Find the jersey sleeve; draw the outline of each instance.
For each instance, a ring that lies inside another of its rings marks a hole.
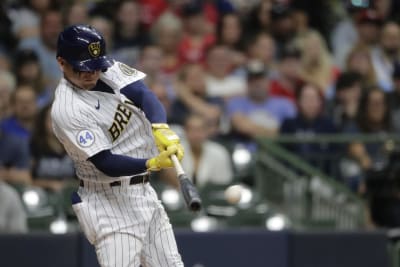
[[[75,154],[79,154],[82,159],[87,159],[100,152],[107,149],[111,149],[112,144],[108,134],[95,122],[94,118],[91,118],[89,114],[85,115],[81,114],[73,116],[68,116],[68,114],[60,114],[54,115],[52,114],[53,129],[60,142],[66,147],[67,151],[71,152]]]
[[[113,89],[116,95],[124,102],[124,97],[128,98],[131,101],[140,109],[144,112],[148,120],[152,123],[166,123],[166,115],[165,110],[161,103],[151,90],[149,90],[142,80],[146,75],[142,72],[131,67],[121,62],[115,61],[114,65],[105,72],[101,74],[101,80]]]
[[[114,91],[118,91],[123,88],[130,84],[140,80],[144,78],[146,74],[127,65],[119,61],[115,61],[112,67],[108,68],[106,72],[102,73],[100,77],[102,81],[111,87]]]

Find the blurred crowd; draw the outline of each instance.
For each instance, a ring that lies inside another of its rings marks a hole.
[[[18,212],[18,197],[7,184],[35,185],[50,191],[57,191],[76,180],[73,163],[53,134],[49,114],[55,88],[61,76],[55,55],[58,34],[67,25],[84,23],[92,25],[104,35],[107,45],[107,53],[114,58],[146,73],[145,82],[163,104],[168,114],[168,123],[174,126],[181,135],[186,149],[184,167],[199,187],[207,183],[230,184],[234,178],[230,152],[226,144],[241,145],[251,152],[257,151],[256,137],[277,137],[280,133],[310,136],[322,133],[398,133],[400,129],[400,32],[399,18],[400,0],[372,0],[368,1],[332,0],[132,0],[110,1],[7,0],[0,3],[0,190],[0,204],[6,203],[4,197],[12,204],[7,209],[0,206],[0,230],[5,227],[3,219]],[[381,145],[353,143],[345,148],[349,158],[361,172],[375,167],[381,160]],[[329,153],[332,147],[300,144],[287,147],[302,156],[312,152]],[[353,191],[363,194],[365,190],[362,176],[353,173],[348,184]],[[25,228],[10,222],[11,227]]]

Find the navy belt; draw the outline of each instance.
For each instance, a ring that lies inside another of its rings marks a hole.
[[[144,183],[142,184],[149,182],[149,174],[144,174],[146,175],[141,175],[135,176],[130,178],[129,185],[133,185],[138,184]],[[121,186],[121,181],[116,181],[109,183],[109,185],[110,187]],[[80,180],[80,184],[78,184],[82,187],[84,187],[84,181],[82,180]]]

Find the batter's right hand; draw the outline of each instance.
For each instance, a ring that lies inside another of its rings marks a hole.
[[[167,149],[161,152],[157,156],[150,159],[146,161],[146,166],[149,172],[150,171],[156,171],[161,169],[166,168],[174,167],[173,163],[170,158],[171,155],[176,154],[177,154],[178,150],[178,146],[176,145],[169,145]]]
[[[175,153],[179,161],[182,161],[184,154],[184,148],[181,144],[177,144],[172,146],[176,146],[177,148],[177,152]]]

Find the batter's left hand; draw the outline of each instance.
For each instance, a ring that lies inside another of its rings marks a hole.
[[[176,147],[179,145],[170,145],[167,149],[161,152],[155,157],[151,158],[146,161],[146,166],[148,171],[157,171],[161,169],[174,167],[173,163],[170,157],[174,154],[177,155],[178,148]]]

